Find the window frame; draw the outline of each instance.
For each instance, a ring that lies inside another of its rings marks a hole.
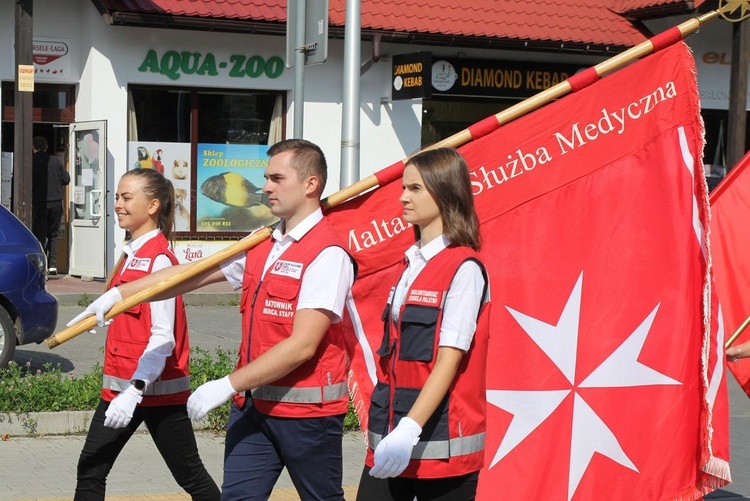
[[[286,139],[287,112],[286,114],[288,92],[282,89],[247,89],[208,87],[188,87],[168,85],[136,84],[128,84],[127,91],[129,95],[133,89],[139,89],[190,92],[190,170],[190,231],[174,231],[174,240],[212,241],[219,240],[239,240],[245,237],[249,232],[241,231],[228,232],[222,231],[200,232],[195,230],[197,210],[197,195],[198,191],[197,180],[198,137],[199,131],[198,123],[200,119],[200,111],[198,106],[200,94],[261,94],[282,96],[282,139]]]

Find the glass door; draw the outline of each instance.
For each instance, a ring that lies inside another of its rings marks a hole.
[[[70,213],[71,228],[70,233],[70,275],[90,278],[106,278],[106,179],[107,172],[106,159],[106,121],[94,121],[74,123],[70,125],[70,158],[73,163],[71,180]]]

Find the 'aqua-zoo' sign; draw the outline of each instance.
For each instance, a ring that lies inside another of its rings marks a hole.
[[[159,57],[155,50],[149,50],[138,70],[144,72],[160,73],[173,80],[178,80],[182,74],[189,75],[195,74],[199,75],[218,76],[220,70],[228,70],[228,77],[245,77],[256,78],[263,75],[272,79],[278,78],[283,72],[285,67],[284,60],[276,55],[267,59],[257,55],[249,57],[244,55],[234,54],[229,56],[229,61],[221,61],[217,63],[215,56],[211,53],[203,54],[199,52],[179,51],[169,50]]]

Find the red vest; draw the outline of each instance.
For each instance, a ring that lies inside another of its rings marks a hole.
[[[145,350],[151,335],[151,313],[149,303],[142,303],[116,316],[108,328],[105,350],[104,375],[103,389],[101,395],[104,400],[110,401],[121,391],[127,388],[136,370],[139,359]],[[190,394],[189,365],[189,346],[187,322],[185,311],[181,296],[176,296],[174,333],[175,337],[175,347],[172,353],[166,360],[164,368],[158,379],[150,384],[144,393],[143,400],[140,405],[148,406],[185,404]],[[151,273],[154,260],[159,255],[166,255],[175,266],[179,262],[170,249],[168,242],[161,232],[147,242],[135,254],[129,267],[121,273],[122,265],[116,270],[111,286],[115,286],[132,281]]]
[[[265,262],[273,246],[273,242],[269,240],[250,250],[247,255],[240,308],[242,315],[242,338],[238,368],[257,358],[270,348],[291,335],[303,277],[308,267],[325,248],[332,246],[345,247],[339,236],[325,219],[319,222],[299,241],[291,244],[262,277]],[[313,357],[282,378],[252,391],[253,405],[264,414],[280,417],[320,417],[346,413],[348,406],[345,345],[340,324],[331,324]],[[244,405],[244,396],[237,395],[234,402],[240,406]]]
[[[383,315],[385,330],[383,342],[378,352],[379,360],[378,382],[371,397],[368,430],[369,446],[366,461],[368,466],[373,467],[373,451],[382,438],[397,425],[399,420],[409,412],[432,370],[437,357],[444,302],[452,280],[462,263],[472,259],[479,264],[487,282],[487,274],[476,253],[468,247],[448,247],[430,260],[407,291],[397,325],[392,321],[390,300]],[[413,449],[411,462],[400,476],[408,478],[439,478],[463,475],[481,470],[484,465],[484,448],[486,425],[486,362],[489,333],[489,303],[485,302],[480,309],[476,331],[469,349],[460,362],[456,376],[445,397],[423,428],[419,441]]]

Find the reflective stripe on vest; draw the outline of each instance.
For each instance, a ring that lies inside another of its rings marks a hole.
[[[269,401],[289,403],[300,403],[311,404],[337,400],[348,394],[347,382],[340,383],[322,387],[313,387],[303,388],[285,387],[265,385],[252,390],[252,396],[257,399]]]
[[[143,393],[144,396],[152,396],[174,394],[190,390],[190,376],[185,376],[180,378],[163,381],[156,381],[150,384]],[[116,377],[109,375],[104,375],[102,388],[114,391],[121,392],[125,390],[131,385],[130,380]]]
[[[425,442],[418,442],[412,450],[411,459],[415,460],[440,459],[447,459],[452,457],[472,454],[483,450],[485,442],[485,432],[469,436],[459,437],[448,440],[441,440]],[[382,439],[382,435],[368,431],[369,447],[374,450]]]

